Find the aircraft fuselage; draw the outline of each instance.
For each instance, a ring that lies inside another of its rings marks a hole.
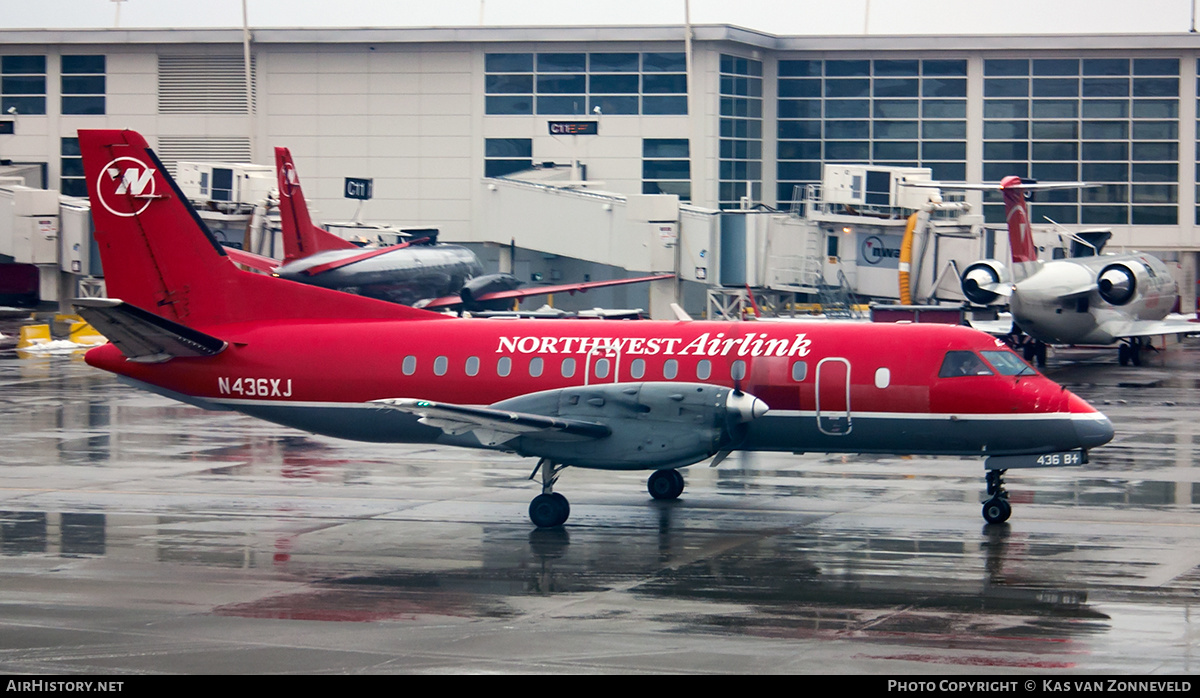
[[[424,442],[488,448],[473,432],[453,434],[418,421],[417,416],[375,406],[370,401],[404,397],[483,406],[541,391],[584,386],[583,402],[613,403],[612,384],[677,384],[682,392],[701,384],[734,387],[767,403],[770,411],[750,423],[738,448],[752,450],[984,455],[1043,453],[1093,447],[1111,439],[1111,425],[1087,403],[1037,373],[974,375],[938,378],[947,350],[1012,353],[990,336],[967,328],[822,322],[798,323],[631,322],[507,320],[343,321],[280,324],[230,325],[202,328],[230,342],[225,352],[204,359],[176,358],[161,364],[128,362],[114,345],[91,350],[86,361],[170,396],[213,409],[231,409],[296,428],[337,437],[378,442]],[[633,468],[650,466],[624,462],[590,467]],[[653,425],[653,413],[628,417]],[[493,448],[521,451],[519,446],[499,444]],[[627,430],[608,438],[629,438]]]
[[[413,305],[419,300],[456,294],[468,280],[483,274],[483,266],[473,252],[461,246],[446,244],[417,245],[393,250],[340,267],[309,275],[311,269],[360,254],[362,250],[333,250],[321,252],[290,262],[276,269],[275,273],[282,278],[406,305]]]
[[[1171,312],[1177,297],[1177,285],[1165,264],[1152,255],[1107,255],[1045,262],[1039,270],[1016,283],[1010,306],[1014,322],[1028,335],[1043,342],[1053,344],[1111,344],[1129,333],[1129,322],[1161,320]],[[1123,293],[1105,290],[1097,281],[1106,273],[1128,284]]]

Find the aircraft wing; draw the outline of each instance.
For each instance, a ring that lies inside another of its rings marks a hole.
[[[995,320],[967,319],[972,328],[994,335],[1001,336],[1013,333],[1013,323],[1011,314],[1007,313],[999,313]]]
[[[477,303],[509,299],[520,299],[533,296],[567,292],[572,295],[577,292],[585,292],[590,289],[662,280],[674,278],[674,274],[661,274],[651,276],[600,281],[523,288],[485,293],[475,296],[472,300]],[[463,304],[462,298],[456,294],[420,302],[420,307],[427,309],[453,308]]]
[[[392,398],[372,401],[384,407],[418,415],[422,424],[438,428],[450,436],[471,432],[486,446],[494,446],[505,443],[520,436],[535,436],[557,440],[582,440],[604,438],[612,433],[611,428],[599,423],[482,407],[461,405],[405,398]]]
[[[1200,323],[1190,321],[1181,315],[1171,315],[1159,321],[1145,320],[1125,320],[1115,319],[1103,324],[1100,328],[1112,336],[1117,338],[1140,337],[1149,337],[1173,334],[1200,334]]]
[[[235,248],[225,246],[224,251],[235,262],[245,265],[262,272],[270,274],[282,263],[272,258],[259,255]]]
[[[147,363],[156,363],[179,357],[206,357],[220,353],[228,345],[225,341],[153,314],[118,299],[102,298],[80,298],[72,301],[79,315],[99,331],[131,361]]]

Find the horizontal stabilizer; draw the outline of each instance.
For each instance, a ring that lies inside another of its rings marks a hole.
[[[273,258],[267,257],[231,247],[224,247],[226,254],[235,262],[268,274],[273,272],[281,263]]]
[[[156,363],[179,357],[207,357],[220,353],[228,344],[223,340],[192,329],[119,300],[107,298],[80,298],[73,301],[78,313],[123,353],[131,362]]]
[[[521,299],[534,296],[561,293],[568,293],[572,295],[577,292],[583,293],[592,288],[600,288],[670,279],[675,278],[673,274],[661,274],[651,276],[564,284],[549,286],[526,287],[517,289],[479,294],[472,299],[475,304],[492,301]],[[437,309],[456,308],[464,303],[460,295],[450,295],[443,297],[420,301],[419,307],[430,310]]]
[[[935,188],[953,191],[1001,191],[1005,189],[1030,192],[1053,190],[1094,188],[1101,185],[1081,181],[1067,182],[1014,182],[1004,186],[1000,182],[984,183],[950,182],[923,180],[910,181],[900,182],[901,186],[925,188]]]
[[[405,398],[393,398],[373,401],[382,406],[418,415],[421,423],[438,428],[450,436],[471,432],[486,446],[493,446],[505,443],[520,436],[533,436],[550,437],[554,435],[588,439],[598,439],[612,435],[611,427],[598,423],[481,407],[460,405]]]

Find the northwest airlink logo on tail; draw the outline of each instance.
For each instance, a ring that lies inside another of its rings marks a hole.
[[[279,174],[279,192],[283,196],[291,197],[293,190],[298,184],[298,176],[292,163],[287,161],[280,169]]]
[[[136,158],[130,157],[120,157],[111,161],[102,168],[96,184],[96,191],[101,204],[112,214],[121,217],[133,217],[143,213],[155,198],[161,198],[156,195],[155,170]],[[135,211],[134,199],[145,200]]]

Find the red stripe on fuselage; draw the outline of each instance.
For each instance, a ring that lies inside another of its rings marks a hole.
[[[615,369],[620,382],[669,380],[736,386],[764,400],[774,410],[813,410],[817,367],[823,358],[838,357],[850,361],[851,409],[856,412],[999,414],[1028,414],[1065,411],[1094,412],[1091,407],[1041,375],[937,377],[946,350],[997,350],[995,338],[963,327],[822,322],[763,323],[537,320],[439,320],[435,321],[297,321],[205,327],[201,329],[231,343],[221,355],[200,359],[179,358],[160,364],[127,363],[114,346],[93,350],[86,356],[89,364],[187,395],[210,398],[341,403],[359,403],[382,398],[411,397],[465,404],[489,404],[522,394],[583,384],[585,367],[591,384],[613,383]],[[736,361],[745,361],[745,378],[735,382],[731,376]],[[595,363],[608,358],[608,376],[597,378]],[[793,363],[806,362],[803,379],[793,380]],[[538,358],[542,364],[540,376],[530,376],[530,364]],[[574,375],[563,377],[563,362],[574,360]],[[668,361],[675,361],[675,378],[663,376]],[[502,358],[510,359],[508,376],[498,374]],[[703,361],[709,362],[710,378],[698,377]],[[415,359],[415,370],[405,375],[405,358]],[[639,359],[643,373],[634,373]]]

